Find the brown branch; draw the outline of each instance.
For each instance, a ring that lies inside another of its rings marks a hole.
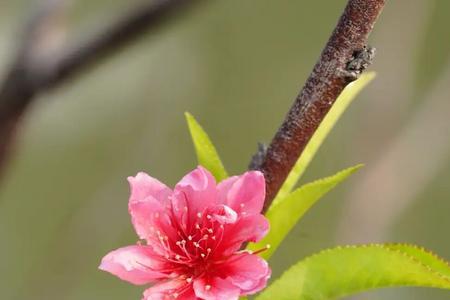
[[[266,181],[266,200],[264,208],[266,211],[292,168],[313,134],[345,86],[355,79],[362,70],[355,70],[354,65],[355,55],[365,49],[368,37],[387,0],[349,0],[347,6],[311,74],[287,115],[284,121],[269,146],[260,166],[256,168],[264,173]]]
[[[56,87],[85,69],[99,63],[109,55],[125,47],[148,30],[156,28],[170,20],[174,13],[192,3],[199,2],[198,0],[166,0],[150,1],[132,11],[86,41],[78,43],[50,57],[43,63],[35,55],[40,43],[39,38],[43,27],[47,26],[48,20],[52,18],[59,9],[57,0],[53,0],[35,14],[26,30],[25,35],[17,53],[15,60],[0,87],[0,171],[4,165],[18,122],[28,106],[36,97],[40,93]]]

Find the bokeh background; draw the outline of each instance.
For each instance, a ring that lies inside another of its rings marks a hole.
[[[171,185],[197,165],[182,112],[189,111],[201,122],[215,143],[230,173],[243,173],[258,142],[269,142],[318,57],[345,4],[344,0],[287,1],[265,0],[211,1],[198,7],[155,32],[148,33],[132,45],[59,88],[41,96],[24,118],[16,141],[15,150],[0,183],[0,298],[7,300],[140,299],[141,290],[96,269],[106,251],[137,241],[127,212],[128,187],[126,177],[143,170]],[[391,241],[418,243],[450,260],[450,60],[450,0],[389,0],[371,38],[371,44],[379,48],[373,68],[379,76],[353,103],[321,149],[303,181],[325,176],[348,166],[364,162],[365,168],[327,196],[306,215],[271,262],[275,278],[285,268],[299,259],[321,249],[339,244]],[[108,23],[138,1],[77,0],[72,2],[67,16],[69,38],[82,37]],[[0,74],[4,74],[15,53],[20,33],[36,1],[28,0],[2,1],[0,12]],[[449,299],[449,292],[427,289],[401,288],[365,293],[353,299]]]

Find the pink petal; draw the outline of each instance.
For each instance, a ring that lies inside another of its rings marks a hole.
[[[130,184],[131,192],[129,203],[129,211],[132,218],[132,222],[138,235],[142,239],[148,239],[152,234],[151,228],[155,227],[154,218],[165,213],[170,206],[169,197],[172,192],[169,188],[157,180],[142,172],[140,172],[134,177],[129,177],[128,180]]]
[[[151,247],[147,246],[134,245],[118,249],[107,254],[102,260],[99,269],[110,273],[125,281],[138,285],[146,284],[163,278],[167,278],[170,273],[165,271],[170,265],[165,262],[160,260],[158,256],[154,252]]]
[[[199,298],[206,300],[238,300],[240,293],[240,289],[227,280],[222,279],[218,277],[212,278],[201,278],[194,280],[194,287],[195,295]]]
[[[188,205],[188,201],[185,194],[181,193],[182,194],[175,195],[171,198],[174,218],[178,224],[184,232],[188,232],[189,216]]]
[[[234,184],[241,176],[232,176],[223,180],[217,184],[218,195],[219,199],[219,203],[224,204],[228,203],[228,193]]]
[[[197,299],[195,295],[193,290],[192,285],[183,280],[171,280],[163,283],[157,284],[150,288],[145,291],[143,296],[144,296],[142,300],[165,300],[169,299],[186,300],[193,300]]]
[[[214,177],[207,170],[200,166],[183,177],[179,183],[175,186],[173,203],[181,202],[187,204],[182,209],[188,212],[189,220],[194,221],[198,213],[203,213],[206,207],[218,205],[217,197],[216,183]]]
[[[227,205],[240,214],[257,214],[261,212],[264,203],[265,195],[265,182],[263,174],[258,171],[249,171],[240,176],[231,177],[223,181],[218,184],[219,197],[222,203]]]
[[[262,239],[266,235],[269,230],[269,222],[264,216],[260,214],[250,215],[239,218],[237,222],[233,224],[227,224],[222,241],[220,244],[216,253],[220,253],[222,255],[229,255],[233,253],[239,249],[244,242],[256,242]]]
[[[162,202],[167,201],[167,198],[172,192],[168,187],[156,179],[143,172],[139,172],[135,177],[130,176],[128,179],[130,186],[131,191],[130,202],[138,201],[142,201],[150,196]]]
[[[236,222],[238,218],[237,214],[234,210],[229,207],[225,205],[219,205],[207,211],[209,215],[210,214],[212,218],[213,219],[217,221],[221,224],[231,224]]]
[[[245,252],[233,256],[222,265],[218,267],[218,272],[234,285],[240,288],[241,292],[241,295],[253,294],[261,290],[266,286],[267,282],[270,277],[271,271],[266,261],[257,255],[253,255]]]
[[[177,239],[177,232],[173,226],[170,211],[170,205],[168,206],[160,201],[150,196],[141,201],[130,202],[129,209],[133,225],[139,237],[143,239],[147,240],[148,244],[153,246],[155,250],[161,247],[161,244],[159,240],[159,235],[166,236],[171,240]]]

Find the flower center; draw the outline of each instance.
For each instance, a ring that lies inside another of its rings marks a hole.
[[[223,238],[225,229],[223,224],[216,220],[211,214],[198,212],[191,222],[192,226],[183,226],[174,220],[176,220],[172,215],[168,221],[171,225],[171,229],[176,231],[176,236],[171,238],[160,231],[155,232],[156,237],[164,253],[165,258],[171,262],[176,264],[185,266],[189,268],[196,268],[195,273],[198,273],[198,269],[207,269],[208,262],[215,253],[219,246]]]

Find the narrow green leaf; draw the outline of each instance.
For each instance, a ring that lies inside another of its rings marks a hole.
[[[434,255],[415,246],[405,245],[391,245],[376,244],[372,245],[340,247],[323,251],[299,262],[287,271],[267,289],[258,296],[257,300],[273,299],[300,300],[323,300],[339,298],[360,292],[378,288],[406,286],[427,287],[450,289],[449,265]]]
[[[397,250],[405,253],[413,257],[425,265],[431,267],[432,269],[437,271],[450,279],[450,268],[448,263],[433,253],[421,247],[405,244],[400,244],[396,243],[394,244],[385,244],[385,248],[386,247],[393,250]]]
[[[327,114],[314,134],[311,138],[306,147],[285,181],[273,202],[274,204],[289,194],[305,171],[325,139],[333,128],[336,123],[350,104],[356,97],[359,93],[375,76],[375,72],[370,72],[362,75],[361,78],[347,86],[338,98],[335,103]]]
[[[339,172],[332,176],[321,179],[304,185],[293,192],[276,204],[271,206],[267,212],[266,215],[270,223],[271,229],[265,238],[261,241],[257,243],[249,245],[248,250],[254,250],[261,249],[267,244],[271,245],[269,249],[261,253],[262,258],[269,259],[287,235],[295,225],[312,206],[318,200],[338,184],[362,167],[362,165],[358,165]]]
[[[228,177],[227,173],[219,156],[215,148],[207,134],[200,125],[190,113],[186,112],[185,115],[196,152],[198,163],[210,171],[218,182]]]

